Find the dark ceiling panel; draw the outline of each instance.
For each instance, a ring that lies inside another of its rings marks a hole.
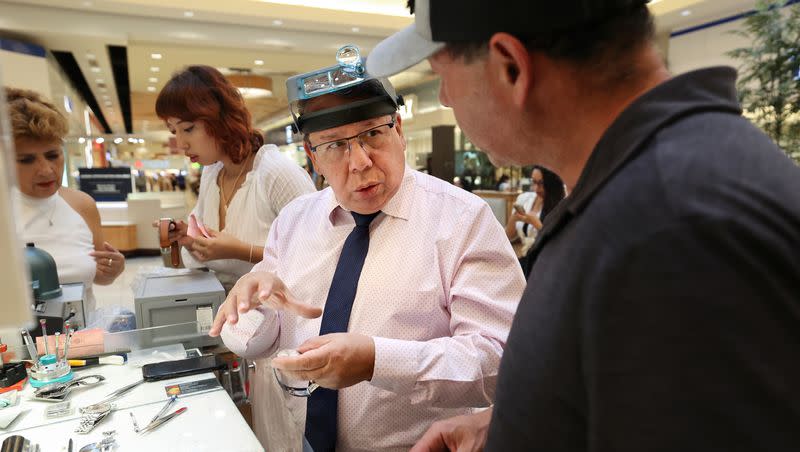
[[[131,103],[127,51],[126,47],[108,45],[109,57],[118,97],[120,107],[126,131],[129,135],[133,133],[132,128]]]
[[[109,134],[112,132],[88,84],[76,60],[71,52],[61,51],[52,51],[55,58],[71,82],[73,86],[79,93],[86,102],[104,129],[104,133]]]

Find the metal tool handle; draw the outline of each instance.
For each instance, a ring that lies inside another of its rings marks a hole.
[[[69,359],[68,354],[69,349],[72,337],[74,331],[75,330],[71,329],[71,325],[68,321],[66,324],[65,322],[65,335],[66,333],[64,352],[64,360],[66,361]]]
[[[56,362],[60,361],[59,354],[59,348],[60,332],[56,332],[54,333],[55,339],[55,350]]]
[[[49,354],[48,337],[47,338],[46,320],[44,319],[40,319],[39,322],[41,327],[43,342],[44,340],[44,346],[45,354]]]
[[[24,342],[28,350],[31,359],[35,362],[38,356],[36,349],[33,344],[33,340],[28,330],[22,328],[21,332]]]
[[[181,414],[187,410],[187,407],[183,407],[166,416],[160,418],[143,429],[140,433],[145,433],[153,430],[157,428],[165,423]]]
[[[178,397],[177,395],[172,395],[166,403],[164,407],[152,418],[150,422],[153,423],[165,414],[173,404],[177,401]]]

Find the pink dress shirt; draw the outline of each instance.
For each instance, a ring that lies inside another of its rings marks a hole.
[[[523,273],[503,229],[483,200],[450,184],[406,167],[401,186],[371,225],[370,246],[360,278],[347,331],[373,336],[376,352],[373,379],[339,391],[337,451],[380,450],[408,450],[435,420],[472,412],[474,407],[486,407],[493,402],[499,363],[516,308],[525,285]],[[323,308],[344,240],[354,227],[354,221],[329,189],[300,197],[285,207],[271,227],[262,260],[252,270],[275,272],[298,299]],[[222,339],[233,352],[245,357],[265,357],[285,348],[295,348],[308,339],[318,335],[321,319],[304,319],[288,313],[259,308],[244,315],[236,325],[224,325]],[[304,430],[306,399],[280,394],[299,433]],[[274,378],[266,365],[258,378]]]

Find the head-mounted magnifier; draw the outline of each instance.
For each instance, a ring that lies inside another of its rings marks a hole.
[[[293,128],[295,132],[310,133],[393,113],[403,104],[402,97],[397,95],[388,79],[372,77],[366,71],[366,63],[356,45],[345,45],[338,50],[336,56],[338,64],[327,68],[291,77],[286,82],[289,107],[293,120]],[[358,100],[334,107],[309,112],[301,111],[304,103],[316,97],[331,94],[344,96],[359,89]]]

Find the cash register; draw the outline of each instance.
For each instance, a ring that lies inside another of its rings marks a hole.
[[[222,340],[208,336],[214,317],[225,298],[224,289],[214,273],[209,271],[180,269],[172,273],[156,273],[146,276],[134,289],[134,296],[137,329],[153,328],[150,341],[152,345],[181,343],[188,347],[201,347],[219,344]],[[156,327],[179,324],[189,324],[193,322],[197,324],[185,329],[173,328],[160,330]]]

